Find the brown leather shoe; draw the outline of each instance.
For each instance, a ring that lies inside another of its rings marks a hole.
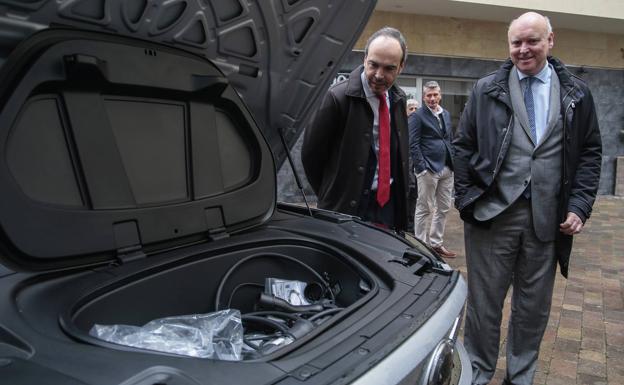
[[[443,257],[449,258],[453,258],[456,257],[457,254],[447,249],[442,245],[434,247],[433,246],[433,250],[434,250],[440,255]]]

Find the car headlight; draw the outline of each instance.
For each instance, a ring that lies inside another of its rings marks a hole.
[[[457,338],[461,321],[461,314],[456,319],[446,338],[439,342],[433,352],[425,370],[423,378],[423,385],[446,385],[450,384],[453,376],[455,342]]]
[[[455,346],[455,342],[450,339],[445,339],[439,343],[433,353],[425,371],[424,382],[425,385],[447,385],[451,383],[453,368],[453,355]]]

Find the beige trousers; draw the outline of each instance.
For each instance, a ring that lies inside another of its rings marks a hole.
[[[443,237],[445,228],[446,216],[451,206],[453,185],[453,173],[446,165],[440,173],[434,173],[428,170],[417,178],[418,194],[415,212],[414,222],[415,228],[415,236],[424,242],[434,247],[443,246]]]

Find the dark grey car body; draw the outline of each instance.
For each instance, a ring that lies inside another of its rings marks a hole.
[[[0,72],[0,185],[0,384],[114,384],[135,385],[241,384],[412,383],[469,382],[470,372],[462,346],[456,340],[466,292],[464,279],[418,241],[374,227],[351,216],[276,203],[275,167],[285,159],[279,132],[292,145],[373,9],[374,1],[347,2],[290,0],[257,2],[184,0],[0,1],[0,39],[3,57]],[[291,344],[260,358],[237,362],[195,358],[123,346],[94,338],[89,331],[94,324],[141,325],[160,317],[211,312],[219,301],[214,295],[224,291],[242,311],[250,311],[258,293],[241,293],[233,298],[238,285],[277,276],[311,280],[305,265],[320,273],[334,288],[341,311]],[[221,285],[235,264],[249,261],[227,285]]]

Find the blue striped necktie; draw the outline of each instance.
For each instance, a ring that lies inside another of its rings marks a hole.
[[[533,77],[526,77],[525,80],[526,86],[524,92],[524,100],[525,106],[527,113],[530,126],[531,134],[534,143],[537,143],[536,129],[535,120],[535,115],[534,102],[532,90],[532,85],[535,78]]]

